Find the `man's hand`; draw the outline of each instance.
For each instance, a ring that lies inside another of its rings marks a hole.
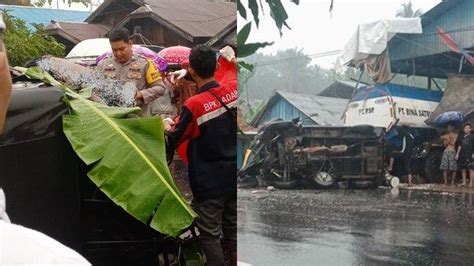
[[[143,95],[141,91],[137,90],[137,92],[135,96],[135,100],[139,100],[143,101],[144,99],[143,100]]]
[[[227,61],[231,62],[236,61],[235,57],[235,53],[233,49],[229,46],[226,46],[219,50],[220,55],[224,57]]]
[[[170,80],[172,84],[176,84],[177,80],[179,80],[185,77],[187,73],[187,71],[186,69],[183,69],[179,70],[172,72],[168,74],[170,76]]]
[[[163,118],[163,123],[166,131],[170,130],[175,124],[176,123],[172,120],[174,119],[169,118],[165,118],[164,120]]]

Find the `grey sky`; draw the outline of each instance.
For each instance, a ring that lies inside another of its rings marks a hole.
[[[287,22],[292,29],[291,30],[285,29],[281,38],[273,20],[271,18],[267,9],[265,13],[265,17],[261,17],[259,29],[256,29],[254,24],[249,38],[249,42],[258,41],[276,41],[272,46],[260,50],[258,51],[267,54],[275,53],[278,50],[292,48],[302,48],[305,53],[311,55],[341,49],[345,44],[355,30],[358,24],[385,18],[394,18],[397,10],[401,9],[401,5],[409,0],[334,0],[334,7],[332,15],[328,12],[330,4],[330,0],[300,0],[300,4],[296,5],[288,0],[282,0],[287,11],[289,18]],[[424,13],[442,1],[440,0],[411,0],[415,9],[420,8]],[[337,56],[326,57],[313,59],[314,63],[326,68],[331,68]],[[238,15],[238,24],[240,28],[247,23]],[[247,0],[242,0],[244,6],[247,6]],[[252,16],[247,16],[250,22]],[[247,14],[251,14],[249,10]]]
[[[53,0],[52,3],[52,5],[50,6],[46,3],[44,7],[42,8],[48,8],[57,9],[59,6],[59,9],[69,10],[86,11],[91,11],[91,6],[87,7],[81,3],[72,3],[70,8],[68,4],[67,4],[67,0],[66,1],[64,4],[63,1],[64,0]],[[102,1],[104,0],[93,0],[92,2],[95,4],[104,2]],[[95,9],[97,7],[94,7],[94,11]]]

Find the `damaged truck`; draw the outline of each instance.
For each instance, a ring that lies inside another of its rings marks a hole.
[[[334,186],[337,181],[347,181],[355,186],[368,183],[372,186],[378,186],[383,180],[383,163],[379,159],[383,154],[383,141],[384,131],[370,126],[344,127],[320,126],[310,126],[304,125],[297,118],[292,121],[275,120],[269,122],[260,128],[253,142],[244,157],[243,167],[239,170],[238,175],[243,184],[250,185],[270,185],[280,188],[309,187],[329,188]]]

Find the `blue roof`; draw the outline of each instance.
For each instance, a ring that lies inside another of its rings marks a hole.
[[[439,26],[452,37],[460,48],[468,49],[474,46],[474,37],[472,33],[472,28],[474,25],[474,1],[470,0],[446,0],[441,2],[422,16],[423,34],[396,34],[389,44],[389,48],[391,61],[404,60],[418,57],[450,52],[450,48],[441,41],[436,32],[437,27]]]
[[[354,96],[351,101],[359,101],[361,100],[382,97],[390,95],[392,96],[408,98],[412,99],[439,102],[443,96],[443,92],[440,91],[430,90],[414,87],[395,84],[387,83],[385,84],[378,84],[359,88],[357,92]]]
[[[305,124],[328,125],[343,125],[342,115],[348,103],[348,99],[345,99],[295,93],[284,91],[275,91],[265,105],[254,118],[251,124],[255,127],[273,119],[278,118],[289,120],[298,117],[302,119],[307,119]]]
[[[40,8],[20,6],[6,5],[0,5],[0,10],[6,9],[10,11],[10,14],[17,18],[25,20],[30,28],[30,29],[34,28],[30,25],[33,23],[41,23],[46,26],[53,20],[64,22],[82,22],[92,13],[88,11],[82,11],[64,10],[58,9]]]

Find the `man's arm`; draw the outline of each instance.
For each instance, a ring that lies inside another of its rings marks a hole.
[[[461,150],[461,146],[459,145],[455,156],[455,160],[458,160],[459,159],[459,155]]]
[[[8,66],[8,62],[7,57],[5,52],[0,52],[0,135],[3,134],[4,127],[6,115],[10,98],[12,91],[12,87],[11,78]]]
[[[145,75],[147,86],[149,88],[137,92],[137,99],[142,101],[144,104],[148,104],[157,98],[165,94],[166,90],[165,86],[162,79],[160,72],[155,68],[154,64],[150,61],[148,61],[145,71]]]
[[[166,133],[168,141],[167,145],[167,150],[175,150],[179,144],[187,140],[190,136],[189,131],[190,131],[189,127],[191,124],[193,119],[193,115],[189,109],[185,106],[183,106],[181,113],[179,117],[179,120],[173,129],[167,132]]]

